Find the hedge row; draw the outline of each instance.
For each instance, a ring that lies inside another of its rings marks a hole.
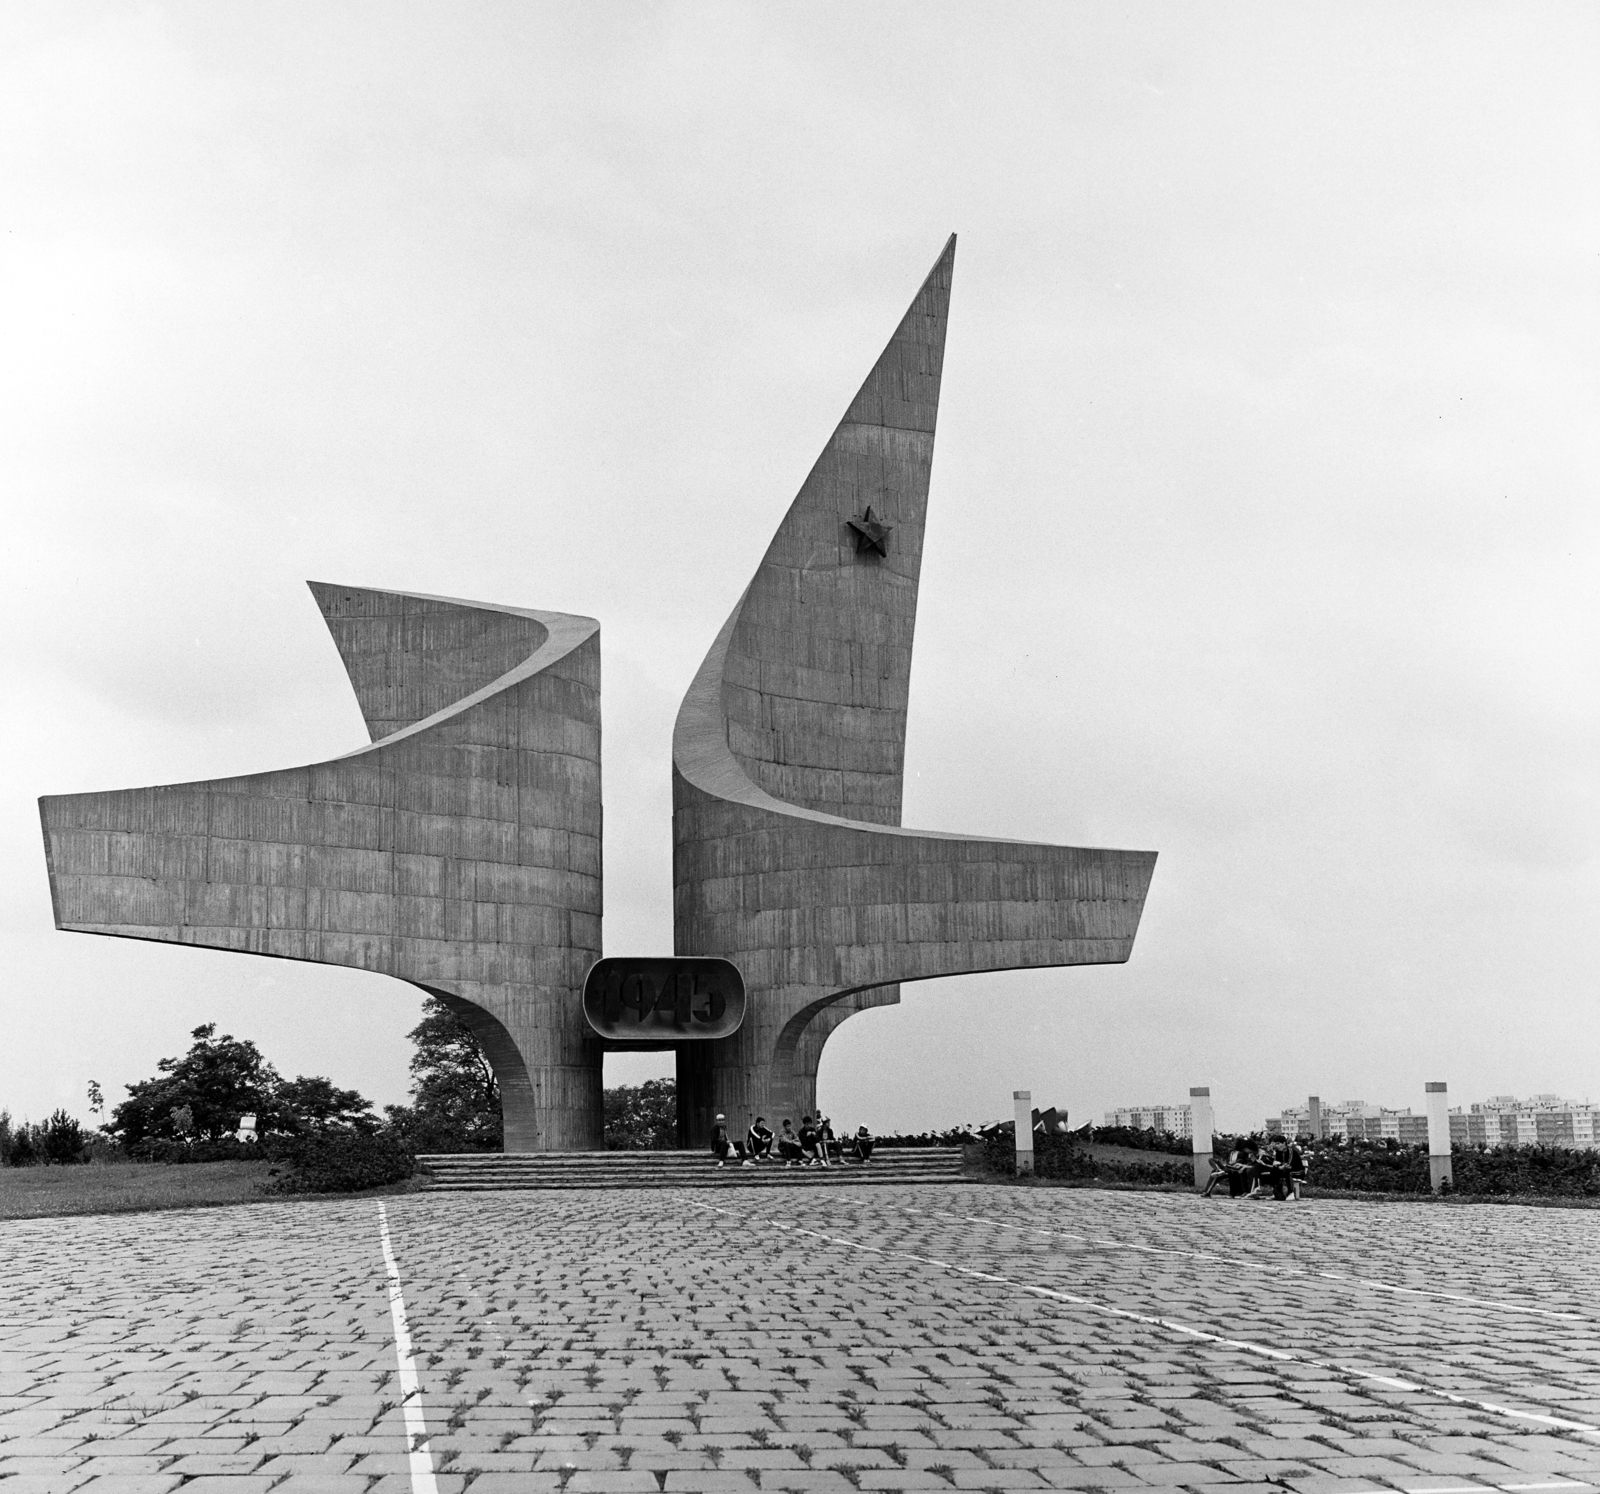
[[[1600,1197],[1600,1152],[1556,1147],[1458,1147],[1452,1148],[1453,1193],[1480,1196]],[[1308,1189],[1312,1192],[1356,1192],[1425,1195],[1432,1192],[1427,1148],[1391,1145],[1380,1142],[1353,1142],[1308,1149]],[[1039,1178],[1149,1184],[1193,1184],[1192,1163],[1185,1161],[1138,1163],[1098,1160],[1074,1146],[1072,1136],[1034,1135],[1034,1172]],[[990,1172],[1008,1176],[1015,1168],[1015,1151],[1010,1129],[987,1135],[982,1144],[983,1161]]]
[[[368,1133],[332,1129],[291,1138],[282,1148],[283,1171],[268,1185],[266,1191],[285,1194],[353,1192],[401,1181],[412,1176],[416,1169],[415,1157],[400,1138],[391,1133]]]
[[[1495,1196],[1529,1195],[1567,1197],[1600,1197],[1600,1152],[1547,1146],[1485,1148],[1458,1145],[1452,1148],[1453,1192],[1466,1195]],[[1379,1143],[1358,1143],[1311,1150],[1309,1161],[1309,1184],[1313,1189],[1420,1194],[1431,1192],[1427,1150],[1420,1147],[1387,1147]]]
[[[1037,1133],[1034,1137],[1034,1174],[1040,1178],[1079,1181],[1101,1181],[1144,1184],[1193,1184],[1193,1162],[1128,1162],[1097,1159],[1075,1147],[1071,1136]],[[993,1172],[1010,1175],[1015,1168],[1015,1148],[1012,1131],[1007,1129],[986,1134],[982,1143],[982,1157],[987,1168]]]

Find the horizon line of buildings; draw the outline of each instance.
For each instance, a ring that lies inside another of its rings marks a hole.
[[[1557,1094],[1539,1093],[1524,1101],[1509,1095],[1490,1096],[1487,1101],[1449,1109],[1451,1142],[1464,1145],[1561,1146],[1578,1149],[1600,1149],[1600,1104],[1565,1100]],[[1266,1133],[1320,1139],[1393,1140],[1402,1145],[1428,1145],[1428,1117],[1407,1107],[1383,1107],[1355,1099],[1328,1103],[1313,1095],[1303,1105],[1287,1108],[1277,1116],[1265,1118]],[[1184,1104],[1117,1107],[1105,1112],[1104,1125],[1159,1131],[1192,1138],[1192,1108]]]
[[[1491,1096],[1488,1100],[1448,1109],[1452,1145],[1541,1145],[1600,1150],[1600,1105],[1566,1100],[1556,1094],[1541,1092],[1524,1101],[1510,1095]],[[1264,1122],[1268,1133],[1324,1139],[1339,1136],[1354,1140],[1394,1140],[1403,1145],[1428,1145],[1428,1118],[1405,1107],[1381,1107],[1358,1100],[1324,1102],[1312,1095],[1304,1105],[1288,1108]]]

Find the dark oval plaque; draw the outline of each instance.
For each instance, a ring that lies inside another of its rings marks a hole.
[[[593,964],[585,978],[582,1009],[591,1028],[603,1037],[618,1041],[676,1042],[719,1039],[739,1029],[745,1013],[746,996],[743,978],[735,965],[724,959],[692,957],[660,957],[652,958],[605,958]]]

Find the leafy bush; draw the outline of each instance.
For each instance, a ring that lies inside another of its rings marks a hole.
[[[1552,1146],[1531,1146],[1527,1147],[1453,1148],[1454,1191],[1487,1196],[1525,1194],[1568,1197],[1600,1197],[1600,1151],[1581,1150]]]
[[[876,1137],[876,1144],[881,1147],[911,1148],[958,1147],[976,1144],[978,1136],[972,1127],[958,1126],[941,1131],[931,1131],[913,1134],[899,1133]]]
[[[1461,1195],[1588,1197],[1600,1196],[1600,1152],[1547,1146],[1485,1148],[1456,1145],[1452,1149],[1453,1192]],[[1314,1189],[1423,1195],[1432,1191],[1426,1147],[1406,1147],[1393,1142],[1336,1140],[1313,1147],[1309,1153],[1310,1183]]]
[[[408,1179],[415,1171],[415,1157],[401,1138],[393,1133],[331,1128],[304,1133],[282,1144],[283,1172],[267,1187],[267,1191],[286,1194],[354,1192]]]

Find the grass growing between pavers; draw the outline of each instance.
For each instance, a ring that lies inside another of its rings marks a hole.
[[[92,1164],[80,1166],[0,1167],[0,1219],[22,1219],[207,1207],[325,1197],[377,1196],[412,1190],[405,1184],[365,1191],[361,1194],[279,1195],[262,1192],[275,1167],[268,1160],[185,1164],[137,1163]]]

